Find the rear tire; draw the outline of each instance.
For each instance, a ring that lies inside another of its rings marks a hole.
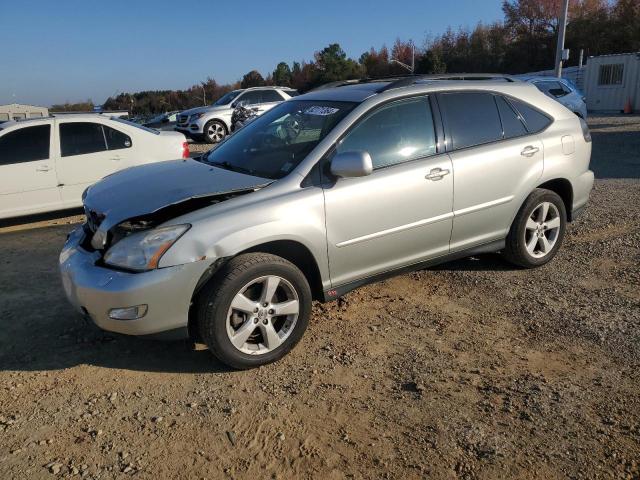
[[[567,218],[566,209],[563,201],[559,195],[552,191],[543,189],[535,189],[526,199],[515,218],[510,229],[503,254],[508,261],[520,267],[529,268],[541,266],[552,260],[557,253],[562,243],[566,228]]]
[[[236,369],[252,368],[276,361],[285,355],[298,343],[307,327],[311,311],[311,290],[304,274],[293,264],[278,256],[262,253],[248,253],[231,259],[203,289],[198,299],[197,320],[200,335],[211,351],[220,361]]]

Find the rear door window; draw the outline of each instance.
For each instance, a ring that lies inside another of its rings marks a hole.
[[[528,133],[522,121],[518,115],[503,97],[496,95],[495,98],[500,115],[505,140],[506,139],[512,138],[524,135]]]
[[[262,91],[250,91],[243,94],[238,100],[241,103],[245,105],[253,105],[263,103],[262,96]]]
[[[433,118],[427,96],[399,101],[389,104],[378,109],[355,127],[343,140],[337,147],[337,153],[348,151],[361,150],[367,151],[371,156],[374,169],[380,168],[405,162],[422,157],[436,154],[436,139]]]
[[[524,120],[527,129],[529,133],[536,133],[541,131],[551,124],[552,120],[551,118],[527,104],[521,101],[511,98],[509,101],[521,115]]]
[[[103,127],[107,143],[108,150],[114,150],[130,148],[132,144],[131,139],[129,136],[117,130],[107,126],[103,125]]]
[[[280,102],[284,100],[284,99],[277,91],[273,90],[266,90],[262,91],[262,102],[265,103],[276,102]]]
[[[50,134],[51,128],[49,124],[22,128],[7,133],[0,138],[0,165],[4,165],[43,160],[50,159]]]
[[[491,93],[460,92],[462,93],[449,93],[441,94],[438,98],[443,117],[448,127],[453,149],[459,149],[488,143],[502,139],[502,127],[496,103]]]
[[[72,122],[60,124],[60,137],[61,157],[80,155],[106,151],[107,147],[105,136],[101,124],[89,122]]]

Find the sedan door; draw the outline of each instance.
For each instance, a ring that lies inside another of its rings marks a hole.
[[[61,184],[61,198],[66,207],[81,206],[81,193],[89,186],[106,176],[129,165],[132,142],[129,136],[120,131],[98,122],[84,121],[63,120],[58,122],[59,157],[57,163],[58,176]]]
[[[355,178],[338,178],[324,188],[329,265],[333,288],[337,288],[351,282],[448,253],[452,222],[453,175],[451,162],[447,154],[438,153],[433,117],[429,99],[423,96],[390,103],[377,109],[354,127],[336,147],[337,152],[360,150],[367,151],[371,156],[374,169],[372,175]]]
[[[55,167],[55,163],[51,157],[52,145],[51,137],[52,121],[47,121],[34,125],[4,131],[0,130],[0,218],[6,218],[54,210],[61,208],[61,203]]]

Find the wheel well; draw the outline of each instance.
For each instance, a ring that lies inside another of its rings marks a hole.
[[[313,299],[323,301],[323,293],[321,276],[315,259],[309,250],[302,244],[298,242],[289,240],[279,240],[258,245],[237,253],[235,256],[247,253],[257,252],[268,253],[282,257],[295,265],[305,276],[310,286]],[[216,272],[229,260],[234,257],[229,256],[214,263],[202,276],[192,297],[191,303],[188,314],[188,330],[190,338],[196,342],[203,342],[198,330],[196,321],[198,296],[202,286],[215,277]]]
[[[567,214],[567,220],[572,221],[573,190],[571,183],[566,179],[560,178],[558,179],[550,180],[538,186],[537,188],[547,189],[552,191],[559,195],[563,201]]]
[[[319,300],[323,298],[322,282],[320,272],[314,257],[307,247],[298,242],[290,240],[279,240],[258,245],[237,254],[256,252],[268,253],[282,257],[295,265],[305,276],[310,286],[312,294],[314,300]]]

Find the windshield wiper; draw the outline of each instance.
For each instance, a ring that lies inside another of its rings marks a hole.
[[[253,170],[248,169],[244,167],[233,165],[227,161],[221,162],[208,162],[209,164],[228,170],[246,174],[253,175]]]

